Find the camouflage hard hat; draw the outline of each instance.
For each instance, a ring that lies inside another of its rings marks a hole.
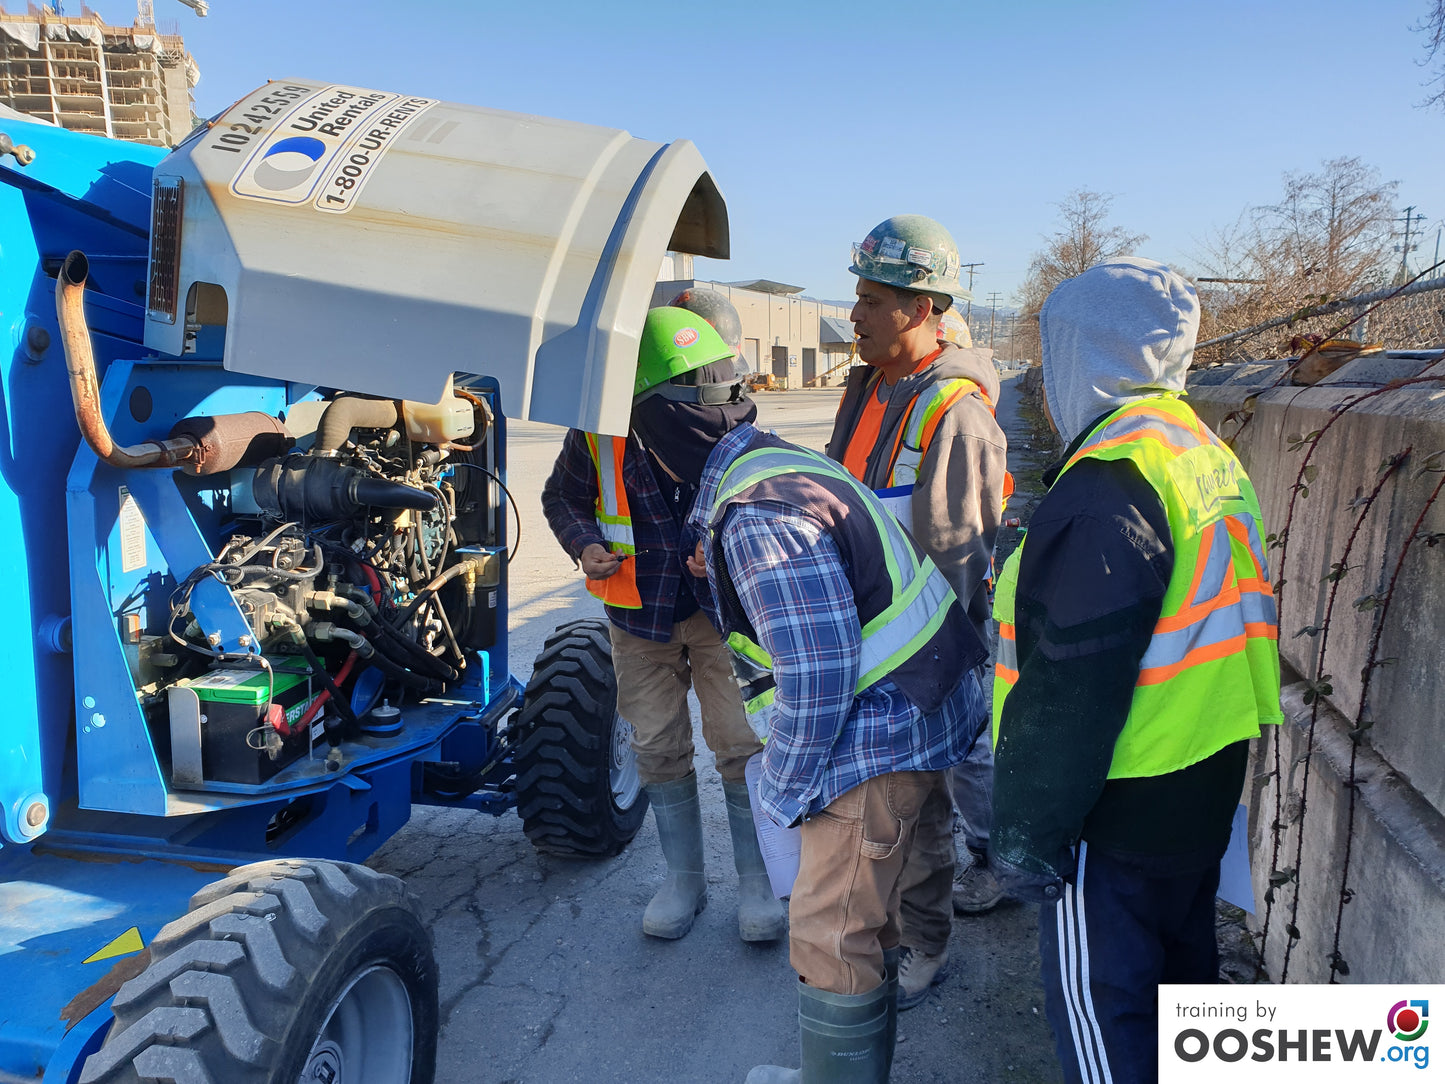
[[[947,342],[963,348],[969,348],[973,346],[973,342],[970,329],[962,314],[958,313],[956,309],[950,309],[942,315],[938,330],[938,341]]]
[[[963,288],[959,280],[961,262],[958,247],[948,230],[935,220],[922,215],[901,215],[887,219],[872,230],[862,242],[853,245],[850,271],[862,278],[900,289],[937,296],[941,309],[947,309],[953,300],[970,301],[972,294]]]
[[[668,302],[668,306],[685,309],[701,316],[709,322],[735,354],[741,353],[742,327],[739,313],[728,297],[718,291],[702,287],[691,287],[680,292]]]
[[[634,387],[634,401],[656,395],[687,401],[713,404],[734,401],[742,397],[741,384],[733,375],[733,352],[714,328],[697,314],[677,307],[659,307],[648,311],[640,341],[638,363]]]

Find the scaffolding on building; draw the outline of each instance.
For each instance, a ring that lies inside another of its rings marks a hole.
[[[191,92],[200,74],[178,31],[162,33],[152,22],[129,27],[109,26],[95,13],[83,8],[79,16],[64,16],[31,3],[25,14],[9,13],[0,5],[0,103],[26,115],[81,132],[161,146],[174,146],[194,128]]]

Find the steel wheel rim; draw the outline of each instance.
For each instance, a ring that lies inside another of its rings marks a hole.
[[[609,782],[613,804],[620,811],[629,810],[639,798],[642,788],[636,757],[631,744],[633,726],[620,715],[614,714],[610,745]]]
[[[312,1046],[298,1084],[397,1084],[411,1079],[414,1030],[410,997],[399,975],[389,967],[375,965],[356,973],[333,1001],[323,1025]]]

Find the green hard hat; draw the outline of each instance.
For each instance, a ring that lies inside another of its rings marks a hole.
[[[872,230],[862,242],[853,244],[851,272],[865,279],[901,289],[938,295],[945,300],[967,301],[973,299],[971,293],[963,288],[959,281],[960,257],[958,248],[951,234],[936,220],[920,215],[901,215],[887,219]]]
[[[648,311],[640,339],[639,354],[634,389],[634,398],[656,394],[675,381],[683,384],[696,382],[696,374],[691,382],[677,379],[696,373],[710,365],[732,358],[734,354],[715,329],[701,316],[685,309],[672,307],[658,307]]]

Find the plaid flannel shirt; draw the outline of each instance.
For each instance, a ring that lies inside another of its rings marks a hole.
[[[963,760],[984,726],[986,712],[982,689],[971,671],[937,712],[926,716],[886,677],[856,694],[862,636],[852,587],[838,550],[820,523],[805,510],[769,500],[734,507],[719,527],[728,573],[761,645],[771,655],[776,686],[760,789],[763,808],[774,821],[787,826],[814,814],[857,785],[887,772],[941,769]],[[757,430],[746,424],[725,436],[707,461],[689,525],[703,533],[723,474]],[[715,596],[717,581],[712,547],[708,547],[708,578]]]
[[[623,462],[623,479],[633,522],[637,584],[642,603],[640,610],[605,606],[610,621],[633,635],[656,642],[670,642],[674,623],[695,613],[701,584],[685,572],[680,545],[680,532],[642,447],[629,435]],[[543,512],[553,533],[574,563],[588,544],[607,545],[596,520],[598,480],[583,430],[570,429],[542,494]],[[691,589],[692,605],[684,595],[682,607],[677,604],[685,582]]]

